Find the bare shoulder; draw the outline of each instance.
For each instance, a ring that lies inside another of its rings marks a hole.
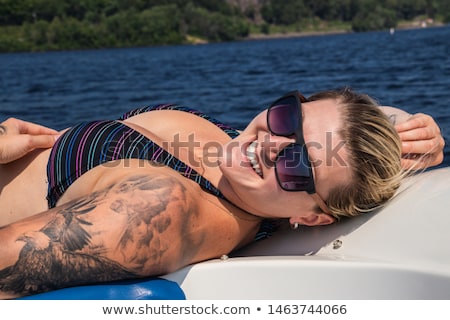
[[[196,141],[201,141],[205,139],[210,142],[212,139],[220,141],[228,141],[229,136],[221,130],[218,126],[204,118],[188,112],[176,110],[155,110],[157,111],[148,112],[137,115],[124,120],[124,123],[145,135],[158,141],[158,138],[164,141],[173,141],[176,135],[180,141],[191,141],[187,138],[191,135],[195,136]]]

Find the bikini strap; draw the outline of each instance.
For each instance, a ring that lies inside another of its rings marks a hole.
[[[198,110],[187,107],[181,106],[174,104],[157,104],[159,105],[148,106],[135,109],[125,113],[118,120],[124,120],[136,115],[156,110],[174,110],[187,112],[193,114],[202,118],[214,124],[232,138],[236,138],[240,132],[230,126],[225,124],[214,118]]]

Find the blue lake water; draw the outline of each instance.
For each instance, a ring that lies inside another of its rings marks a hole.
[[[378,32],[250,41],[201,45],[35,53],[0,54],[0,121],[12,116],[40,123],[58,129],[70,126],[78,121],[117,116],[131,108],[159,103],[171,102],[199,109],[236,127],[243,128],[250,119],[283,93],[296,89],[308,95],[320,90],[348,86],[376,97],[382,104],[398,106],[411,113],[423,112],[432,115],[441,127],[447,142],[443,166],[450,166],[450,143],[447,139],[450,135],[450,26],[435,28],[396,31],[393,36],[386,32]]]

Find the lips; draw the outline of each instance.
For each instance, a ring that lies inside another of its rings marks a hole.
[[[261,177],[263,177],[263,176],[260,164],[259,164],[257,155],[256,154],[256,148],[258,144],[258,142],[256,141],[254,141],[250,144],[249,144],[246,150],[246,155],[251,164],[252,167],[255,172]]]

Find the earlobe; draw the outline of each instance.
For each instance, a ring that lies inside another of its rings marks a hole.
[[[326,225],[334,223],[336,219],[330,215],[323,213],[313,213],[307,216],[295,217],[290,218],[290,224],[293,225],[297,224],[300,225],[313,226]]]

